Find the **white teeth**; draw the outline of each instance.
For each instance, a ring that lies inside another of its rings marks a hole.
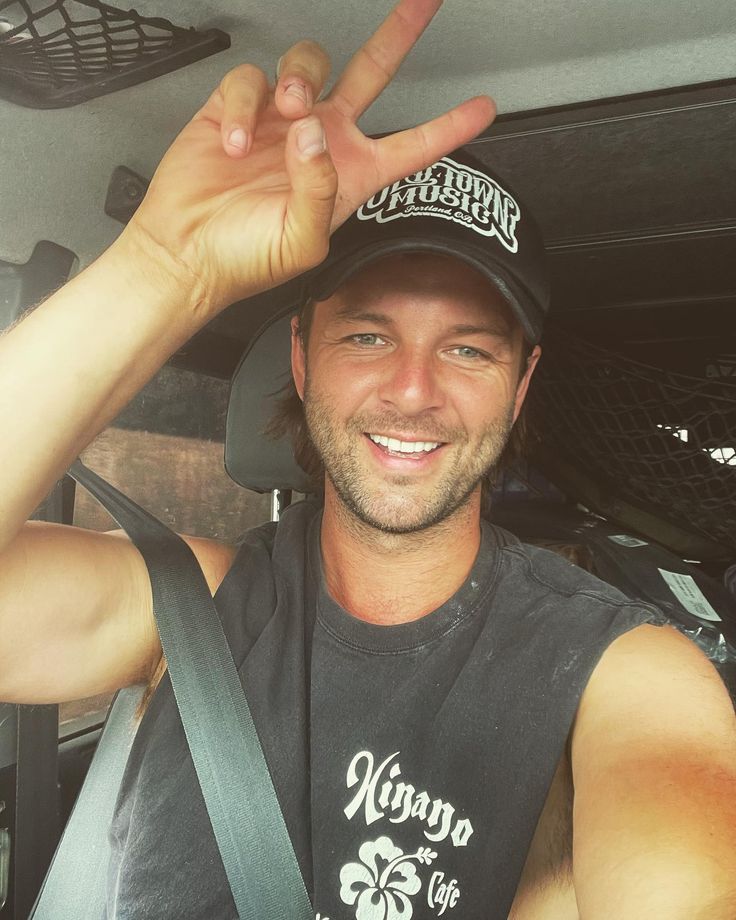
[[[439,446],[439,442],[408,442],[380,435],[369,434],[370,439],[376,443],[394,452],[409,453],[429,452]]]
[[[378,435],[368,435],[374,442],[387,447],[389,439],[386,437]]]

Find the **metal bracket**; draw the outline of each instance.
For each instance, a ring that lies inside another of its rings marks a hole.
[[[271,521],[277,522],[280,518],[281,513],[292,503],[292,490],[286,490],[274,489],[271,493]]]

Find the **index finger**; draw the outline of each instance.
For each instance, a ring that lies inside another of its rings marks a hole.
[[[422,34],[442,4],[442,0],[401,0],[373,35],[353,56],[330,93],[328,98],[342,114],[356,121],[381,93],[392,79],[406,56]]]

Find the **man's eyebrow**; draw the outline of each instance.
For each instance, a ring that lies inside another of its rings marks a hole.
[[[513,338],[511,328],[504,322],[499,319],[498,323],[490,322],[482,324],[456,324],[448,329],[448,334],[461,336],[472,335],[487,335],[511,344]],[[376,312],[366,311],[348,305],[341,308],[336,312],[335,319],[339,321],[362,322],[386,326],[392,325],[394,321],[390,315]]]
[[[454,335],[487,335],[510,342],[512,341],[512,333],[509,327],[502,322],[497,324],[485,324],[481,325],[467,324],[457,324],[451,328],[450,333]]]
[[[389,315],[375,312],[365,311],[349,306],[345,306],[338,310],[335,315],[335,319],[378,324],[383,325],[391,325],[393,321]]]

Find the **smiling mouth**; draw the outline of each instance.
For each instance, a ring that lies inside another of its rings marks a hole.
[[[443,446],[443,442],[427,441],[405,441],[378,434],[366,433],[367,437],[376,445],[388,455],[409,459],[419,459]]]

